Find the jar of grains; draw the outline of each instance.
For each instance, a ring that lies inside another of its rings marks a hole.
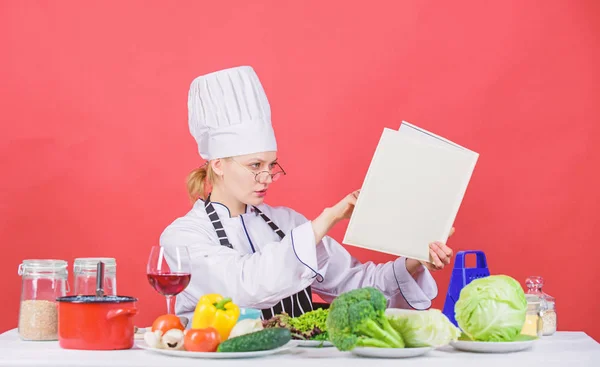
[[[19,336],[24,340],[58,340],[58,312],[56,298],[66,296],[68,289],[68,279],[67,262],[63,260],[32,259],[25,260],[19,265],[18,272],[22,277],[22,286],[18,325]]]
[[[553,335],[557,330],[557,318],[555,298],[547,294],[545,299],[546,303],[546,308],[542,314],[543,324],[543,335],[548,336]]]

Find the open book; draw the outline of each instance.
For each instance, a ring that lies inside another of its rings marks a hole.
[[[398,131],[385,128],[379,142],[364,180],[358,200],[342,243],[381,252],[430,262],[429,243],[436,241],[446,242],[477,161],[479,154],[434,134],[403,121]]]

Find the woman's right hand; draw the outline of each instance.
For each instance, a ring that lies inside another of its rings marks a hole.
[[[330,209],[333,217],[336,222],[344,219],[348,219],[351,217],[359,195],[361,190],[357,190],[349,194]]]
[[[316,243],[319,243],[322,239],[333,226],[341,220],[350,218],[354,209],[359,194],[359,190],[357,190],[348,195],[332,207],[325,209],[322,214],[312,221],[312,225],[315,236]]]

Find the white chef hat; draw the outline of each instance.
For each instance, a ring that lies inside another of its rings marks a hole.
[[[197,77],[191,84],[188,97],[189,129],[197,143],[200,156],[207,160],[277,150],[275,135],[271,123],[271,115],[270,106],[260,81],[252,67],[248,66],[242,66],[222,70]]]

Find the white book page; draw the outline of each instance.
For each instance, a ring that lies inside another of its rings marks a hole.
[[[428,131],[414,125],[406,121],[402,121],[399,130],[398,130],[400,134],[412,137],[421,141],[429,143],[440,146],[449,147],[471,151],[449,140]]]
[[[345,244],[377,251],[426,261],[430,261],[429,252],[429,243],[436,241],[446,241],[453,224],[479,154],[463,149],[450,149],[437,143],[425,142],[412,136],[386,128],[376,149],[343,241]]]

